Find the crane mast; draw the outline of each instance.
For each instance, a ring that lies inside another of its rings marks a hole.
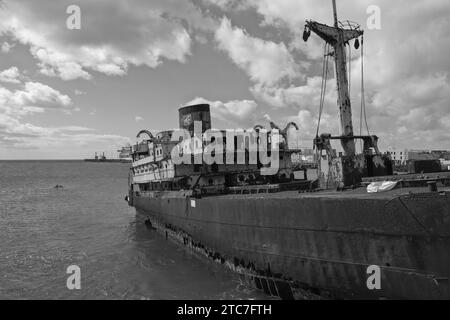
[[[347,29],[339,26],[339,22],[337,16],[336,1],[332,0],[333,5],[334,25],[333,27],[313,21],[306,21],[306,27],[327,42],[334,50],[334,54],[336,75],[338,98],[338,103],[340,114],[341,133],[342,135],[341,143],[345,156],[354,156],[356,152],[355,145],[352,118],[352,112],[349,94],[349,88],[347,74],[347,66],[345,45],[351,40],[362,36],[364,32],[358,28],[351,28]]]

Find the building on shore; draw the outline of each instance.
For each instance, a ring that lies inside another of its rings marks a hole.
[[[385,154],[389,155],[395,165],[405,165],[408,159],[408,150],[406,149],[398,149],[394,147],[389,147],[386,153]]]
[[[442,170],[446,171],[450,171],[450,160],[442,159],[442,158],[440,159],[441,163]]]
[[[409,149],[398,149],[393,147],[389,147],[385,154],[389,155],[393,161],[395,165],[399,166],[406,165],[410,161],[433,160],[440,160],[443,170],[450,170],[450,150],[431,150]]]

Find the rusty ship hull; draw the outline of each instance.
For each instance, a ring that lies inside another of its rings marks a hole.
[[[215,262],[231,269],[267,293],[286,299],[298,298],[298,290],[308,289],[337,298],[443,299],[450,299],[450,191],[432,192],[415,188],[413,192],[403,189],[375,195],[366,194],[365,189],[360,191],[301,194],[297,192],[284,192],[264,194],[228,195],[195,198],[182,191],[166,191],[143,194],[130,194],[130,204],[149,219],[149,223],[168,237]],[[381,268],[381,290],[369,290],[367,286],[368,268],[371,264]]]

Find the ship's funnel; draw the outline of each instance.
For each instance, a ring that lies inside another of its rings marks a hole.
[[[194,105],[183,107],[179,109],[179,125],[180,129],[184,129],[189,131],[192,137],[194,133],[194,121],[202,121],[202,133],[207,130],[211,129],[211,125],[210,104],[198,104],[198,105]]]

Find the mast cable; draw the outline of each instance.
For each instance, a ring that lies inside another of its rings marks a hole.
[[[319,115],[317,128],[316,133],[316,137],[318,137],[321,119],[322,114],[324,105],[325,95],[327,83],[328,70],[329,52],[329,45],[327,42],[324,47],[324,55],[322,72],[322,76],[321,93],[320,98]]]
[[[366,108],[365,99],[364,77],[364,40],[362,36],[361,41],[361,102],[360,123],[360,135],[362,135],[362,119],[364,116],[364,121],[368,136],[369,134],[370,136],[370,132],[367,120]]]
[[[351,102],[351,46],[352,45],[348,44],[349,52],[349,56],[348,61],[349,59],[348,65],[349,63],[348,72],[348,82],[349,98]]]
[[[325,64],[327,47],[327,43],[325,43],[324,48],[323,62],[322,69],[321,89],[321,91],[319,105],[319,115],[317,128],[316,133],[316,137],[318,137],[319,129],[321,120],[322,108],[322,99],[324,82]]]

